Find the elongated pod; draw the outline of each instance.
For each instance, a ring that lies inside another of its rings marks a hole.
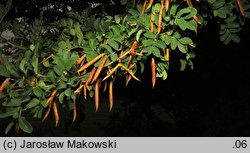
[[[100,54],[99,55],[92,59],[87,63],[82,66],[77,72],[79,73],[83,71],[93,64],[105,55],[104,53]]]
[[[151,66],[152,80],[152,88],[154,88],[156,83],[156,66],[154,57],[152,57],[151,60]]]

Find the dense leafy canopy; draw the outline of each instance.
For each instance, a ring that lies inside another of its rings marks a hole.
[[[119,14],[111,15],[107,12],[97,15],[87,8],[88,4],[93,7],[104,6],[104,4],[82,2],[82,10],[75,6],[76,1],[42,1],[24,1],[29,5],[39,8],[39,17],[33,19],[18,9],[19,2],[14,5],[11,0],[6,0],[0,6],[0,29],[1,33],[8,29],[13,32],[15,37],[9,40],[1,37],[0,74],[4,79],[0,87],[0,99],[1,103],[0,118],[13,118],[5,130],[6,134],[14,125],[27,133],[32,133],[32,127],[26,118],[29,114],[44,121],[53,111],[57,125],[60,119],[60,108],[67,107],[74,115],[72,121],[76,120],[76,103],[80,95],[86,97],[94,97],[96,112],[99,105],[99,92],[100,88],[109,93],[110,111],[113,105],[113,84],[117,78],[125,79],[127,85],[131,79],[140,81],[136,74],[143,73],[147,61],[151,60],[152,80],[152,87],[156,85],[156,78],[167,79],[169,67],[171,60],[170,55],[174,52],[178,52],[177,57],[180,61],[180,70],[183,71],[188,66],[193,69],[193,59],[196,55],[192,50],[195,46],[194,38],[201,28],[206,25],[209,20],[216,20],[220,28],[219,35],[222,42],[226,44],[232,41],[237,43],[241,40],[237,33],[244,28],[245,19],[250,17],[250,4],[245,0],[214,0],[202,1],[180,0],[143,0],[133,1],[121,0],[118,5],[125,10]],[[59,9],[59,15],[49,17],[50,7],[54,12]],[[10,15],[16,11],[22,12],[17,16]],[[105,3],[109,6],[116,5],[111,2]],[[33,12],[27,8],[26,12]]]

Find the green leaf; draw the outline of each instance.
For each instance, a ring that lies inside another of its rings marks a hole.
[[[69,81],[68,80],[68,76],[67,78],[64,74],[60,76],[60,79],[65,82]]]
[[[109,45],[105,44],[101,44],[100,46],[106,49],[109,53],[113,53],[113,51],[111,47]]]
[[[20,78],[20,76],[17,70],[13,64],[8,61],[8,59],[4,58],[3,60],[3,64],[4,64],[7,70],[10,74],[11,75],[15,77],[16,78]]]
[[[36,114],[33,116],[39,118],[40,120],[43,114],[43,106],[37,106],[36,109]]]
[[[172,37],[167,35],[162,35],[160,36],[161,40],[165,42],[165,44],[169,45],[172,41]]]
[[[171,48],[171,50],[175,50],[178,44],[178,40],[176,38],[172,37],[170,46]]]
[[[62,75],[64,70],[58,65],[56,65],[53,67],[54,73],[55,71],[57,75],[60,76]]]
[[[167,78],[167,73],[168,67],[166,63],[165,62],[163,63],[164,62],[159,62],[157,65],[156,70],[157,68],[157,75],[155,76],[162,78],[164,80],[168,79]]]
[[[220,41],[225,41],[227,37],[228,38],[230,34],[227,29],[226,32],[222,35],[220,35]]]
[[[133,29],[128,33],[127,37],[128,35],[128,38],[136,32],[138,31],[138,27],[137,27]]]
[[[76,35],[75,29],[70,29],[70,34],[74,36]]]
[[[216,9],[220,8],[221,7],[225,4],[225,0],[217,0],[213,3],[213,7]]]
[[[125,24],[126,20],[127,22],[128,15],[125,15],[122,20],[122,24]]]
[[[70,97],[72,93],[72,92],[71,88],[68,88],[68,89],[64,91],[64,92],[67,97]]]
[[[230,35],[222,42],[226,45],[228,45],[231,41],[232,40]]]
[[[182,18],[186,19],[184,20],[190,19],[195,15],[197,14],[197,10],[193,7],[189,7],[190,11],[190,13]]]
[[[47,75],[48,80],[53,83],[56,84],[57,82],[57,78],[55,73],[53,72],[55,71],[49,71]]]
[[[181,30],[185,31],[187,27],[186,26],[186,21],[182,18],[178,19],[180,18],[176,19],[177,26],[178,25],[181,29]]]
[[[18,124],[19,122],[20,129],[27,133],[32,133],[33,132],[33,128],[29,122],[27,121],[25,117],[19,117]]]
[[[59,50],[67,48],[66,47],[66,43],[64,41],[60,41],[58,44]]]
[[[116,61],[118,59],[118,55],[116,53],[112,53],[111,55],[110,53],[110,57],[112,61]]]
[[[224,21],[227,23],[232,23],[234,21],[236,21],[234,20],[238,17],[235,15],[233,15],[229,17]]]
[[[223,7],[217,10],[217,16],[221,18],[226,18],[227,17],[227,13],[228,11],[226,7]]]
[[[2,113],[4,112],[0,112],[0,118],[5,118],[11,116],[20,110],[20,107],[18,107],[14,108],[6,109],[6,112]]]
[[[6,103],[3,104],[3,106],[8,106],[6,107],[15,106],[20,106],[22,102],[22,99],[20,98],[12,98],[14,99],[10,99],[10,101]]]
[[[103,33],[106,33],[108,31],[108,27],[107,23],[103,20],[101,20],[101,23],[99,27]]]
[[[170,15],[175,16],[177,9],[179,5],[175,4],[173,4],[170,9]]]
[[[187,62],[185,61],[187,60],[180,59],[181,67],[180,66],[180,71],[184,71],[186,67]]]
[[[230,32],[233,33],[237,33],[241,31],[242,30],[241,26],[240,28],[230,29]],[[225,29],[224,33],[226,31]],[[224,34],[223,32],[222,34]]]
[[[186,8],[184,8],[177,12],[176,17],[179,18],[183,15],[191,12],[190,8],[188,7]]]
[[[141,70],[141,73],[143,73],[145,68],[145,66],[143,62],[139,62]]]
[[[227,29],[222,30],[220,29],[219,33],[220,35],[224,35],[227,30]]]
[[[155,14],[159,13],[159,12],[161,5],[160,3],[157,3],[153,5],[152,8],[152,12]]]
[[[41,96],[42,98],[43,93],[42,89],[39,87],[35,87],[34,89],[33,87],[33,92],[36,96],[40,98]]]
[[[191,58],[195,58],[196,55],[195,52],[190,52],[186,54],[186,60],[189,60]]]
[[[19,67],[26,75],[27,71],[25,68],[26,63],[27,65],[27,60],[24,58],[23,60],[22,58],[20,65],[19,63]]]
[[[31,63],[34,69],[35,74],[39,73],[38,72],[38,59],[39,58],[35,57],[33,58]]]
[[[67,51],[66,50],[64,54],[64,51],[60,51],[60,52],[53,56],[53,60],[54,58],[53,63],[56,64],[58,67],[59,65],[62,70],[64,68],[64,64],[65,64],[63,60],[63,58],[67,58],[68,60],[69,56],[67,56],[69,52]]]
[[[119,48],[119,46],[117,42],[112,39],[108,39],[107,42],[110,46],[116,50],[120,49]]]
[[[144,37],[152,39],[153,39],[157,36],[153,33],[151,32],[146,32],[145,34],[144,32]]]
[[[27,106],[25,107],[29,109],[34,107],[40,104],[40,102],[37,98],[34,98],[26,105]]]
[[[71,94],[71,97],[69,97],[73,100],[77,99],[76,98],[76,95],[75,94]]]
[[[149,46],[155,45],[154,44],[154,40],[143,40],[142,43],[144,47]]]
[[[241,24],[235,22],[227,24],[227,28],[239,28],[241,26],[239,25]]]
[[[84,48],[84,50],[87,56],[86,57],[87,62],[88,62],[94,58],[99,55],[98,52],[96,52],[92,50],[89,48]],[[100,46],[101,46],[101,45],[100,44]]]
[[[79,58],[79,57],[78,53],[74,52],[73,52],[70,58],[66,59],[63,59],[65,64],[65,69],[68,71],[74,66],[76,62]]]
[[[186,21],[185,24],[188,29],[194,31],[196,31],[198,25],[197,24],[194,20],[189,20],[191,21]]]
[[[100,30],[99,25],[100,27],[100,18],[97,18],[94,23],[94,27],[98,32]]]
[[[129,9],[128,11],[132,16],[137,17],[141,14],[136,10],[134,9]]]
[[[182,44],[187,45],[187,44],[192,42],[192,40],[188,37],[184,37],[180,39],[179,38],[179,42]]]
[[[115,25],[114,25],[110,27],[112,30],[115,36],[116,35],[120,35],[121,32],[120,27],[121,26]]]
[[[137,33],[136,36],[136,41],[139,42],[140,36],[143,31],[141,28]]]
[[[154,46],[159,47],[157,48],[165,49],[166,48],[166,44],[162,41],[161,40],[157,40],[154,42]]]
[[[182,35],[181,34],[179,31],[175,31],[177,32],[174,32],[173,37],[177,39],[180,39]]]
[[[19,115],[19,112],[15,112],[12,117],[14,119],[18,119]]]
[[[89,45],[92,50],[95,50],[96,46],[97,48],[98,42],[95,40],[97,39],[90,39],[89,41]]]
[[[45,80],[39,80],[37,86],[38,86],[42,89],[46,91],[50,91],[51,88],[55,87],[54,84],[50,85],[46,85],[44,81]]]
[[[7,126],[5,130],[5,134],[7,134],[13,126],[15,124],[12,120]]]
[[[119,35],[114,35],[113,38],[115,41],[121,44],[123,44],[125,37],[126,36],[122,35],[118,34]]]
[[[121,19],[119,15],[115,15],[115,21],[118,25],[120,23]]]
[[[5,66],[0,64],[0,68],[1,72],[0,70],[0,76],[6,77],[10,77],[10,73],[9,72],[6,68]]]
[[[190,60],[189,59],[187,65],[189,65],[193,71],[194,67],[193,62]]]
[[[57,87],[59,89],[63,89],[67,88],[67,84],[63,81],[60,81]]]
[[[67,84],[71,86],[72,87],[77,85],[79,84],[75,82],[77,82],[79,78],[75,76],[76,77],[70,77],[67,82]]]
[[[80,33],[77,33],[77,35],[78,41],[77,39],[78,45],[81,45],[83,40],[83,36],[82,32],[78,32]]]
[[[94,91],[91,90],[89,93],[90,98],[93,98],[94,94]]]
[[[64,101],[64,97],[65,95],[63,91],[61,94],[60,92],[59,98],[59,102],[62,104]]]
[[[161,53],[159,49],[156,47],[152,46],[151,48],[153,55],[159,58],[161,57]]]
[[[90,41],[95,41],[96,37],[96,36],[93,31],[89,31],[87,32],[86,32],[85,36],[88,40],[92,39],[94,39]],[[106,24],[104,20],[103,23],[100,24]],[[88,43],[90,43],[89,41]]]
[[[81,31],[81,24],[80,26],[79,22],[76,22],[74,25],[76,33],[80,33]]]
[[[162,75],[163,73],[162,79],[165,80],[166,80],[168,75],[167,76],[167,71],[163,71]]]
[[[188,50],[187,45],[184,45],[179,42],[178,43],[178,49],[183,53],[187,53]]]
[[[238,36],[239,35],[233,34],[232,33],[231,38],[235,43],[239,43],[240,41],[240,37]]]
[[[142,54],[143,53],[147,56],[151,54],[152,52],[152,48],[151,47],[153,46],[148,46],[150,47],[146,47],[142,50]]]
[[[220,24],[220,30],[226,30],[227,26],[223,24]]]
[[[146,14],[142,14],[141,16],[142,16],[144,23],[143,23],[146,29],[149,30],[150,28],[150,16]]]
[[[105,16],[106,20],[104,21],[109,21],[107,23],[112,20],[113,20],[113,16],[107,15]]]

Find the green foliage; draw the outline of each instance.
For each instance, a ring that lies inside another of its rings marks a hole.
[[[1,103],[0,118],[12,118],[4,133],[8,133],[15,124],[19,126],[21,130],[27,133],[31,133],[33,129],[29,122],[28,114],[32,114],[34,118],[45,120],[52,109],[66,107],[71,111],[76,109],[74,103],[82,93],[85,98],[96,96],[95,89],[98,81],[94,80],[87,81],[93,69],[101,70],[99,74],[94,73],[100,81],[102,87],[105,81],[110,82],[118,78],[122,78],[126,75],[126,82],[129,83],[129,77],[134,79],[139,80],[136,76],[138,72],[143,73],[148,59],[154,56],[156,63],[156,77],[163,79],[167,79],[169,67],[171,60],[169,54],[174,52],[178,52],[180,56],[176,57],[180,62],[180,70],[183,71],[189,66],[192,70],[194,66],[192,61],[196,54],[192,50],[195,46],[193,37],[198,31],[198,29],[203,27],[209,17],[217,20],[220,26],[220,40],[227,45],[230,41],[239,42],[240,38],[237,34],[242,28],[245,22],[245,18],[249,18],[249,4],[244,2],[245,16],[241,14],[235,1],[229,1],[221,0],[217,1],[211,0],[203,2],[197,2],[199,5],[189,6],[181,1],[172,2],[168,11],[163,8],[162,17],[162,23],[159,19],[161,6],[160,1],[155,1],[152,7],[142,12],[142,4],[134,5],[124,0],[121,3],[126,4],[128,9],[123,15],[106,16],[102,18],[91,15],[85,9],[81,14],[73,11],[69,13],[69,18],[60,19],[51,23],[45,23],[41,12],[39,19],[35,19],[31,24],[27,23],[25,18],[20,19],[20,21],[8,21],[13,25],[11,29],[15,36],[15,40],[4,40],[1,52],[5,53],[3,47],[7,47],[14,50],[10,58],[4,54],[0,56],[1,60],[0,65],[0,76],[7,79],[6,84],[1,85],[0,99]],[[202,5],[209,11],[202,12],[200,5]],[[0,19],[5,16],[0,13]],[[79,60],[85,56],[82,61]]]
[[[22,130],[27,133],[32,133],[33,129],[29,122],[27,121],[25,117],[19,117],[18,122],[19,125]]]
[[[212,0],[209,0],[208,2],[211,7],[212,13],[213,11],[212,17],[216,17],[219,18],[218,22],[220,26],[220,30],[219,32],[220,36],[220,40],[225,44],[227,45],[228,44],[232,41],[236,42],[234,43],[238,43],[240,42],[240,38],[238,35],[245,23],[245,18],[249,18],[249,12],[248,12],[250,7],[249,3],[247,1],[243,0],[241,4],[244,10],[244,13],[246,14],[242,14],[239,9],[240,5],[236,3],[238,2],[232,0],[232,1],[227,2],[226,0],[220,0],[216,1]]]

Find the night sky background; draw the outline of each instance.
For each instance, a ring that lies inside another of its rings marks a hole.
[[[53,112],[49,119],[43,123],[33,118],[31,122],[34,127],[34,131],[31,135],[22,133],[15,135],[13,130],[11,134],[5,135],[1,132],[0,136],[103,136],[165,136],[163,137],[174,136],[190,137],[197,136],[250,136],[250,58],[249,54],[250,32],[249,22],[245,25],[244,30],[240,32],[241,42],[238,44],[232,42],[228,45],[224,45],[220,42],[218,33],[219,27],[215,21],[210,21],[207,26],[200,29],[197,36],[194,41],[197,45],[195,49],[196,57],[193,61],[195,70],[191,70],[188,66],[184,72],[179,71],[180,64],[178,59],[174,59],[174,52],[170,64],[170,69],[168,73],[168,79],[164,81],[157,79],[155,90],[151,86],[151,79],[150,64],[149,62],[144,74],[138,76],[143,82],[131,81],[129,85],[125,87],[125,78],[117,79],[114,86],[115,102],[114,108],[110,113],[108,110],[108,97],[107,93],[101,94],[100,107],[99,111],[95,113],[93,99],[78,102],[78,117],[76,122],[72,124],[72,114],[64,110],[58,127],[55,127]],[[4,130],[9,120],[1,120],[0,132]]]

